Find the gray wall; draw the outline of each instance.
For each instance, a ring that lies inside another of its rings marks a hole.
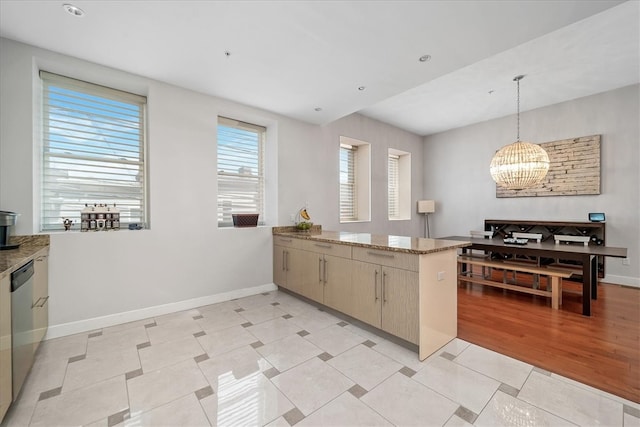
[[[38,69],[45,70],[145,95],[148,99],[148,159],[150,194],[151,230],[92,233],[66,232],[51,233],[50,282],[50,336],[62,335],[212,302],[217,299],[241,296],[243,292],[258,292],[272,285],[272,242],[270,225],[290,225],[290,216],[307,202],[313,221],[330,230],[362,230],[383,234],[420,234],[422,218],[415,216],[409,221],[387,221],[386,216],[386,154],[389,146],[413,153],[413,193],[416,199],[422,192],[422,138],[359,115],[353,115],[323,127],[312,125],[226,100],[198,93],[5,39],[0,40],[0,209],[20,212],[16,234],[37,234],[39,149],[37,112],[40,106]],[[268,207],[267,227],[248,229],[218,229],[215,222],[217,203],[216,162],[216,125],[218,114],[268,126]],[[338,220],[338,168],[339,136],[344,135],[371,143],[373,179],[372,202],[373,222],[341,227]]]
[[[631,266],[623,265],[621,259],[607,259],[606,281],[640,287],[640,132],[639,117],[640,84],[615,90],[526,112],[521,115],[521,139],[538,143],[601,133],[601,194],[590,196],[563,196],[496,199],[495,185],[489,174],[489,164],[495,151],[514,140],[516,127],[515,116],[497,119],[425,137],[424,167],[425,179],[425,194],[437,201],[436,213],[432,217],[432,235],[441,236],[460,234],[465,235],[472,229],[482,229],[484,219],[578,220],[586,221],[588,212],[605,212],[607,220],[606,241],[608,246],[627,247]]]

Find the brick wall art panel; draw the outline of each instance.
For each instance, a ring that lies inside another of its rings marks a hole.
[[[509,190],[496,185],[496,198],[554,196],[589,195],[600,195],[600,154],[601,134],[542,143],[539,145],[547,151],[550,161],[550,168],[544,181],[537,186],[517,191]]]

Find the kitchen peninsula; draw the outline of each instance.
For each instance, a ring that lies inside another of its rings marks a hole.
[[[274,284],[338,311],[417,346],[420,360],[424,359],[457,336],[457,314],[456,265],[457,249],[468,246],[466,242],[364,233],[325,231],[316,226],[309,232],[299,232],[293,227],[273,227],[274,242],[273,270]]]

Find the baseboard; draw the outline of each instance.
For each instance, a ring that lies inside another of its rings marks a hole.
[[[190,309],[244,297],[272,291],[277,289],[276,284],[270,283],[264,285],[236,290],[187,300],[109,315],[56,325],[50,325],[46,334],[45,340],[81,333],[129,322],[146,319],[152,317]]]
[[[640,278],[631,277],[627,276],[623,276],[611,275],[607,274],[601,281],[607,283],[615,284],[633,287],[640,288]]]

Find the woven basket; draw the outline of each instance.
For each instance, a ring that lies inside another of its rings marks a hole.
[[[255,227],[257,226],[259,214],[232,214],[233,221],[234,227]]]

